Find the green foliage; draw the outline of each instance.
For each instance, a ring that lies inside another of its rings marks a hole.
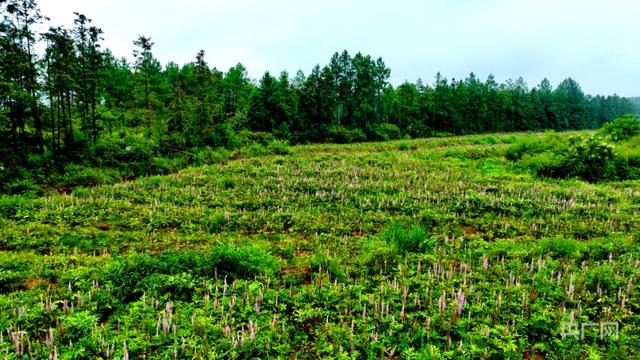
[[[555,257],[559,257],[568,259],[575,258],[580,258],[580,253],[581,245],[574,239],[570,239],[559,238],[555,239],[550,239],[544,240],[540,242],[540,248],[543,255],[550,254]]]
[[[398,150],[402,151],[406,151],[411,149],[411,147],[408,143],[404,142],[402,142],[398,144]]]
[[[640,118],[631,114],[627,114],[610,122],[603,125],[601,129],[598,130],[596,134],[609,139],[614,142],[626,141],[635,136],[640,135]]]
[[[523,167],[542,177],[557,178],[577,178],[591,182],[614,180],[637,179],[639,172],[637,154],[632,145],[623,143],[615,146],[607,142],[608,137],[588,135],[589,136],[572,136],[566,139],[555,136],[547,136],[533,140],[527,139],[522,139],[509,147],[504,154],[506,158],[513,161],[517,161]]]
[[[278,140],[274,140],[270,142],[269,142],[266,149],[268,153],[276,155],[287,155],[291,153],[288,142],[286,141]]]
[[[545,133],[545,135],[541,137],[520,137],[508,147],[505,153],[505,157],[510,160],[513,161],[521,160],[525,155],[533,156],[548,151],[556,152],[561,150],[566,146],[563,139],[555,133]]]
[[[361,142],[366,140],[366,135],[363,130],[359,129],[349,129],[345,127],[337,125],[333,125],[327,128],[328,141],[343,144],[347,144],[357,142]]]
[[[26,196],[8,196],[4,195],[0,197],[0,217],[8,219],[19,218],[22,213],[32,209],[33,207],[34,200],[33,200]]]
[[[97,317],[93,314],[86,310],[84,311],[79,311],[71,313],[68,315],[63,317],[61,324],[61,330],[64,335],[64,339],[68,341],[75,342],[86,336],[91,335],[91,333],[95,328],[98,322]]]
[[[0,291],[7,294],[18,290],[21,288],[27,278],[26,273],[18,272],[10,270],[0,269]]]
[[[191,293],[196,289],[192,276],[212,278],[216,274],[222,276],[229,275],[235,277],[250,278],[261,275],[272,276],[277,271],[278,261],[260,248],[252,247],[238,247],[231,245],[219,245],[206,252],[199,251],[163,252],[156,256],[148,254],[125,256],[114,261],[106,271],[106,279],[112,284],[114,296],[121,301],[131,301],[147,292],[166,295],[177,294],[189,298]],[[179,288],[183,293],[175,291]]]
[[[373,131],[375,135],[374,139],[383,141],[394,140],[402,138],[402,131],[397,125],[388,123],[381,123],[375,127]]]
[[[235,180],[230,178],[224,178],[220,179],[220,185],[225,189],[231,189],[235,187]]]
[[[393,264],[397,258],[398,254],[398,250],[396,246],[381,239],[369,239],[363,248],[363,253],[359,259],[363,269],[371,274],[378,274],[386,270],[390,264]]]
[[[42,197],[0,196],[0,324],[6,335],[0,338],[0,350],[7,358],[19,358],[14,341],[20,337],[31,358],[48,358],[54,346],[60,358],[124,358],[125,342],[129,358],[290,358],[359,358],[363,357],[452,358],[511,358],[536,357],[576,359],[586,356],[629,356],[640,348],[640,343],[633,337],[635,282],[640,275],[637,264],[640,229],[635,217],[640,199],[632,181],[619,182],[545,181],[526,175],[503,159],[505,135],[491,135],[498,139],[477,142],[477,136],[381,143],[297,146],[286,156],[275,156],[259,145],[264,154],[249,158],[247,153],[208,149],[215,162],[166,176],[152,176],[104,186],[74,188],[71,195],[50,194]],[[573,317],[578,324],[610,319],[620,324],[620,338],[584,343],[561,336],[561,324]],[[632,139],[613,148],[615,157],[632,158],[638,142]],[[567,134],[558,134],[560,144],[570,144]],[[402,143],[414,151],[398,151]],[[536,133],[517,138],[538,138]]]
[[[394,222],[385,228],[382,233],[381,238],[386,242],[395,246],[401,253],[410,252],[422,252],[428,249],[429,245],[432,245],[431,239],[429,238],[425,229],[420,224],[414,224],[409,228],[405,227],[402,223]]]
[[[97,144],[93,148],[93,160],[96,166],[111,168],[116,168],[121,173],[126,176],[139,176],[153,172],[152,165],[152,160],[156,151],[156,144],[152,140],[148,140],[143,134],[121,133],[114,132],[108,136],[103,136]]]
[[[104,184],[109,184],[115,182],[115,180],[119,179],[120,173],[116,170],[105,168],[99,168],[87,167],[79,165],[69,165],[65,170],[64,178],[61,180],[61,184],[72,188],[79,187],[89,187]]]

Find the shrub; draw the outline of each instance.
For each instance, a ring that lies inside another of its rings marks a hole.
[[[426,249],[428,240],[426,231],[422,226],[415,224],[408,229],[399,222],[395,222],[383,229],[382,238],[385,242],[392,244],[401,252],[421,252]]]
[[[104,168],[100,169],[91,167],[87,167],[73,164],[75,165],[68,165],[62,180],[62,184],[69,187],[79,187],[77,186],[88,187],[110,183],[119,178],[119,174],[116,170]]]
[[[21,210],[28,210],[33,208],[33,200],[29,199],[30,198],[23,196],[16,195],[12,196],[0,196],[0,217],[11,219],[16,218]]]
[[[291,153],[291,151],[289,147],[288,141],[280,140],[272,140],[267,146],[267,150],[270,154],[279,155],[287,155]]]
[[[0,269],[0,293],[8,293],[19,290],[22,285],[27,278],[26,274],[22,272],[16,272],[16,271]]]
[[[182,272],[174,275],[159,274],[157,273],[152,275],[146,280],[149,291],[153,294],[171,294],[172,298],[187,301],[191,299],[192,295],[198,287],[198,283],[189,272]]]
[[[364,246],[364,254],[358,258],[362,265],[361,268],[370,274],[374,274],[378,273],[386,267],[384,266],[391,266],[396,258],[398,253],[397,248],[392,244],[376,238],[369,238]]]
[[[231,189],[235,187],[235,180],[232,178],[226,177],[222,177],[219,182],[221,187],[225,189]]]
[[[64,316],[61,325],[62,329],[64,329],[64,340],[76,342],[83,337],[91,334],[91,331],[97,326],[98,320],[96,316],[87,311],[75,311]]]
[[[599,136],[573,136],[564,141],[552,137],[547,144],[545,138],[530,140],[521,140],[507,149],[505,156],[512,161],[519,161],[519,164],[531,170],[538,176],[554,178],[577,178],[591,182],[638,178],[640,174],[640,157],[637,150],[631,145],[624,144],[617,149],[604,138]]]
[[[211,147],[207,146],[197,150],[193,160],[196,165],[200,165],[211,164],[219,163],[225,160],[228,160],[229,156],[228,152],[223,148],[219,148],[215,149]]]
[[[208,232],[213,233],[218,233],[223,231],[227,225],[227,221],[223,212],[217,212],[209,217],[206,221],[205,226]]]
[[[473,140],[474,144],[483,145],[494,145],[499,143],[499,140],[495,137],[491,135],[489,135],[482,138],[477,138]]]
[[[73,190],[73,195],[79,198],[86,198],[90,196],[90,190],[82,186],[79,186]]]
[[[616,167],[618,174],[619,178],[624,179],[640,179],[640,149],[636,148],[632,146],[620,146],[615,149],[616,157]]]
[[[569,177],[578,177],[585,180],[593,182],[604,180],[612,180],[617,178],[616,169],[615,158],[613,146],[592,136],[588,137],[579,137],[570,139],[570,143],[565,162]]]
[[[265,146],[258,143],[254,143],[249,146],[242,149],[241,148],[241,153],[246,156],[253,157],[262,156],[267,154],[268,152]]]
[[[376,140],[382,140],[384,141],[400,139],[402,135],[401,129],[397,125],[389,123],[382,123],[377,125],[373,130]]]
[[[273,134],[269,132],[256,132],[244,131],[240,134],[247,139],[247,143],[257,143],[262,145],[266,145],[276,140]]]
[[[8,183],[5,191],[9,194],[15,195],[20,194],[30,196],[39,196],[42,192],[38,186],[33,179],[19,179]]]
[[[558,239],[549,239],[541,242],[540,246],[542,254],[550,254],[557,258],[580,258],[580,243],[574,239],[556,238]]]
[[[615,142],[624,141],[640,134],[640,118],[630,114],[628,114],[603,125],[601,129],[598,130],[597,135],[608,138]]]
[[[229,275],[233,277],[251,278],[260,275],[272,276],[276,273],[278,264],[277,259],[258,247],[238,247],[228,244],[218,246],[208,251],[171,251],[163,252],[154,257],[149,254],[134,254],[121,257],[113,261],[106,271],[106,278],[112,285],[114,296],[124,302],[133,301],[147,291],[170,291],[170,288],[181,287],[188,290],[191,279],[180,274],[186,273],[190,276],[212,278],[216,272],[222,276]],[[171,278],[171,283],[165,289],[163,281]]]
[[[561,178],[565,178],[565,159],[559,156],[555,153],[551,151],[547,151],[531,156],[525,155],[521,161],[520,164],[527,168],[531,169],[535,174],[542,177]]]
[[[348,129],[342,126],[338,125],[333,125],[327,128],[327,133],[328,137],[331,142],[340,143],[346,143],[361,142],[366,140],[366,134],[360,129]]]
[[[509,160],[516,161],[521,159],[526,155],[532,156],[547,151],[553,151],[557,152],[566,147],[566,146],[560,137],[554,133],[548,133],[541,137],[524,137],[516,140],[505,152],[505,157]]]
[[[151,172],[152,159],[156,151],[157,147],[156,143],[140,134],[136,134],[124,132],[103,135],[98,142],[93,148],[93,159],[94,165],[101,167],[110,167],[119,169],[125,176],[138,176],[147,174]]]

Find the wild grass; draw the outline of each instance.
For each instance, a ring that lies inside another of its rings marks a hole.
[[[586,182],[574,179],[542,179],[504,157],[512,143],[539,138],[538,134],[499,134],[449,138],[392,141],[366,144],[297,146],[253,156],[240,156],[210,165],[188,168],[178,173],[101,186],[78,188],[68,195],[52,194],[40,198],[0,197],[0,354],[6,358],[235,358],[544,358],[554,359],[581,358],[587,353],[604,358],[632,358],[640,350],[637,281],[640,271],[640,182],[632,181]],[[617,321],[620,331],[618,338],[562,338],[562,323],[572,321],[577,323]]]

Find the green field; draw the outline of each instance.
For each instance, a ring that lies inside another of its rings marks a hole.
[[[250,157],[238,152],[214,165],[186,169],[172,175],[148,177],[113,185],[74,189],[70,194],[30,198],[18,196],[0,197],[0,356],[7,359],[92,358],[170,359],[247,358],[403,358],[498,359],[637,358],[640,348],[640,329],[638,279],[640,275],[640,180],[591,183],[575,180],[542,180],[503,156],[516,139],[542,135],[508,134],[413,140],[347,145],[312,145],[291,147],[288,154]],[[618,336],[589,326],[616,323]],[[584,336],[567,333],[569,322],[579,328],[586,324]]]

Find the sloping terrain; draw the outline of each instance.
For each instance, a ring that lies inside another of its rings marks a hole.
[[[186,169],[174,175],[150,177],[109,186],[76,189],[70,194],[31,199],[14,196],[0,199],[0,353],[9,358],[47,358],[56,352],[61,358],[212,358],[401,358],[534,358],[633,357],[640,349],[638,307],[640,212],[640,182],[634,181],[591,184],[576,180],[540,180],[504,158],[504,151],[517,137],[538,135],[490,135],[349,145],[316,145],[293,147],[289,155],[240,158],[212,166]],[[587,330],[575,337],[570,324]],[[614,323],[620,332],[599,332]]]

